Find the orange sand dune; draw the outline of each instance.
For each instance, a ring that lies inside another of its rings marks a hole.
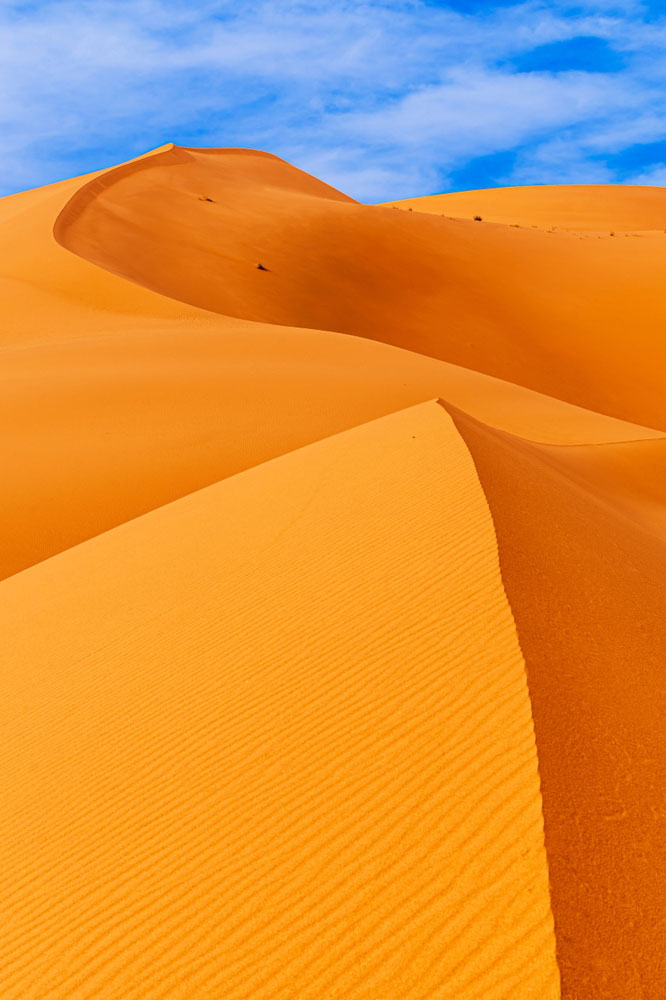
[[[187,150],[169,146],[118,168],[0,201],[0,287],[5,321],[0,338],[0,616],[6,681],[3,792],[10,820],[2,826],[5,928],[0,993],[18,1000],[168,997],[549,1000],[660,998],[664,980],[664,654],[666,650],[666,411],[664,407],[666,195],[658,188],[540,188],[448,195],[391,206],[364,206],[269,154],[238,150]]]
[[[584,232],[666,231],[666,189],[658,187],[616,186],[608,185],[572,185],[568,186],[541,186],[458,192],[388,203],[416,211],[469,219],[480,215],[484,221],[509,225],[532,226],[544,229],[556,228]]]
[[[444,410],[433,401],[372,423],[249,471],[129,523],[0,584],[5,670],[3,782],[9,821],[3,825],[3,925],[2,996],[9,998],[297,997],[302,998],[554,998],[559,997],[533,731],[522,656],[500,578],[492,520],[468,452]]]
[[[634,237],[586,237],[488,225],[355,204],[325,186],[314,187],[302,173],[267,155],[224,150],[203,152],[175,148],[99,177],[81,189],[60,214],[54,233],[61,244],[90,261],[163,294],[220,313],[264,322],[331,330],[376,339],[486,373],[615,417],[666,430],[662,376],[666,355],[663,331],[666,326],[666,234],[660,232]]]

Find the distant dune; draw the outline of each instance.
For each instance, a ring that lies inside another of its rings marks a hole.
[[[532,1000],[660,997],[666,980],[664,858],[666,582],[666,298],[666,192],[652,187],[503,188],[366,207],[268,153],[166,147],[117,168],[0,200],[2,327],[0,619],[5,670],[3,783],[1,996],[14,1000],[177,999]]]
[[[400,207],[440,215],[444,213],[455,218],[473,219],[479,214],[484,221],[516,226],[527,226],[549,230],[553,228],[592,233],[611,232],[666,231],[666,188],[600,185],[569,185],[565,186],[540,186],[459,192],[390,203]]]

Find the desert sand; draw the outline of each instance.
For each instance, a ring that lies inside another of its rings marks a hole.
[[[351,998],[355,1000],[658,997],[666,977],[664,855],[666,589],[666,406],[663,401],[666,192],[655,188],[534,188],[445,195],[386,206],[364,206],[269,154],[238,150],[192,150],[168,146],[117,168],[0,200],[2,298],[0,592],[4,695],[2,995],[13,998]]]

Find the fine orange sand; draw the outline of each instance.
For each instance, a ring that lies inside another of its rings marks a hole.
[[[356,998],[360,1000],[660,997],[664,981],[666,753],[663,749],[666,507],[665,302],[666,192],[653,188],[532,188],[446,195],[387,206],[364,206],[265,152],[168,147],[117,168],[1,200],[0,462],[0,605],[4,673],[3,869],[0,995],[15,998]]]

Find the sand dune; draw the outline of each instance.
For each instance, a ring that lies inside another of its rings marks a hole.
[[[0,594],[6,689],[3,791],[10,819],[2,828],[5,926],[1,995],[15,998],[320,997],[397,1000],[659,997],[664,979],[663,798],[666,494],[666,413],[663,402],[666,196],[655,188],[526,188],[439,196],[387,206],[364,206],[269,154],[238,150],[187,150],[168,146],[118,168],[0,200],[0,278],[5,322],[0,341]]]
[[[173,149],[153,156],[136,167],[105,175],[75,194],[57,219],[56,236],[64,246],[110,271],[166,295],[223,314],[259,321],[348,333],[382,341],[483,372],[612,416],[666,430],[661,373],[666,363],[663,329],[666,325],[666,235],[663,231],[624,237],[546,233],[355,204],[322,185],[321,192],[277,158],[225,150],[207,152]]]
[[[540,186],[459,192],[390,203],[394,205],[416,211],[467,219],[480,215],[484,221],[508,225],[533,226],[543,229],[555,228],[580,232],[611,232],[666,231],[666,191],[660,187],[648,187],[601,185],[570,185],[566,186]]]
[[[522,656],[500,578],[492,521],[469,454],[444,410],[432,402],[377,421],[245,473],[147,515],[2,583],[0,604],[10,693],[2,707],[13,752],[3,757],[10,821],[1,831],[11,882],[3,889],[3,997],[223,997],[557,997],[558,987],[533,731]]]

